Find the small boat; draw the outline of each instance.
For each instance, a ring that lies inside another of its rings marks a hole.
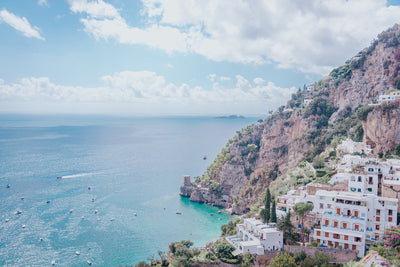
[[[10,220],[7,218],[6,217],[5,222],[8,222]]]
[[[10,188],[10,184],[7,184],[6,188]]]
[[[94,210],[94,213],[97,214],[98,212],[98,210]]]
[[[73,211],[73,209],[72,209],[68,212],[72,213]]]
[[[26,226],[27,225],[22,225],[22,228],[25,228]]]
[[[214,216],[214,213],[210,213],[211,216]]]
[[[115,219],[116,218],[111,218],[110,221],[114,221]]]
[[[20,197],[21,200],[24,200],[24,197]]]
[[[62,179],[62,176],[57,176],[57,179]]]
[[[88,190],[91,190],[91,186],[88,186]]]
[[[51,263],[53,265],[55,265],[55,260],[52,260]]]
[[[221,213],[220,209],[218,212],[219,213]]]
[[[176,214],[180,215],[183,214],[179,211],[177,211]]]
[[[22,213],[22,211],[18,210],[14,212],[16,213],[14,214],[18,215]]]
[[[78,251],[75,252],[76,255],[80,255],[80,252]]]
[[[47,200],[46,203],[48,204],[52,201],[49,200]]]
[[[207,156],[205,154],[203,157],[203,160],[206,160],[207,158]]]
[[[134,216],[137,216],[137,213],[134,213]]]
[[[218,220],[222,220],[221,216],[220,218],[219,216]]]
[[[92,262],[89,260],[87,260],[88,265],[92,265]]]
[[[92,198],[92,202],[96,201],[94,200],[96,199]]]
[[[84,216],[82,216],[81,219],[84,220]]]

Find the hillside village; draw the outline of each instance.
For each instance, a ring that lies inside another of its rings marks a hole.
[[[221,207],[244,218],[226,239],[235,248],[234,255],[266,255],[271,251],[288,251],[294,254],[298,247],[326,251],[334,262],[348,262],[353,259],[366,257],[365,261],[379,261],[379,255],[373,253],[365,256],[370,247],[383,245],[382,241],[387,239],[385,232],[397,225],[399,215],[400,169],[400,75],[400,26],[396,25],[381,34],[365,49],[343,65],[333,70],[328,76],[317,82],[299,89],[286,104],[270,114],[267,118],[236,132],[204,174],[193,179],[186,177],[181,187],[181,195],[187,197],[192,201]],[[278,224],[265,219],[262,213],[271,208],[265,205],[266,190],[270,190],[276,210]],[[289,218],[299,236],[289,241],[285,232],[278,230],[279,220],[283,221]],[[295,211],[299,203],[308,203],[311,209],[297,215]],[[294,247],[290,246],[301,240],[304,245]]]

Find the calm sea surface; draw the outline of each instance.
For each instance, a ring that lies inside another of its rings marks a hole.
[[[105,266],[132,265],[159,251],[167,251],[169,242],[190,239],[198,246],[203,246],[220,235],[220,226],[230,219],[225,213],[217,214],[217,208],[190,202],[178,195],[183,175],[201,175],[227,141],[242,127],[255,122],[257,118],[235,119],[218,119],[206,117],[182,118],[127,118],[97,117],[0,115],[0,266],[50,266],[53,259],[60,266],[87,266],[86,260],[90,260],[94,266]],[[207,155],[207,160],[203,160],[203,155]],[[177,210],[183,215],[176,215]]]

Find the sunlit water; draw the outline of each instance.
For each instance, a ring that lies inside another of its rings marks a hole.
[[[227,141],[236,131],[248,124],[253,123],[256,119],[172,118],[153,118],[57,117],[0,115],[0,265],[19,266],[49,266],[53,260],[60,266],[87,266],[87,259],[97,266],[132,265],[159,251],[167,251],[169,242],[190,239],[198,246],[203,246],[220,235],[220,226],[229,220],[229,216],[224,213],[219,214],[217,208],[190,202],[178,195],[183,175],[201,175]],[[203,161],[203,155],[207,155],[208,159]],[[183,214],[177,215],[177,210]],[[19,210],[22,214],[15,214]]]

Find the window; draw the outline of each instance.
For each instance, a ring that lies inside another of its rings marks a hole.
[[[375,239],[378,240],[379,240],[379,234],[375,234]]]
[[[361,188],[359,188],[358,187],[357,192],[361,192]]]
[[[359,213],[358,210],[355,210],[354,212],[354,216],[357,217],[358,217]]]
[[[340,208],[337,208],[336,210],[336,214],[340,214],[341,211]]]
[[[338,221],[334,221],[334,227],[338,227]]]
[[[348,249],[349,248],[349,244],[345,243],[347,244],[344,244],[344,249]]]
[[[347,227],[347,223],[345,221],[343,224],[343,228],[346,229]]]
[[[391,216],[393,215],[393,210],[389,209],[388,211],[388,215]]]
[[[378,215],[376,218],[377,223],[378,222],[380,222],[380,217]]]
[[[351,176],[351,181],[355,181],[355,176]]]
[[[344,240],[348,240],[348,235],[344,235]]]
[[[358,182],[362,182],[362,177],[360,176],[358,176]]]
[[[328,221],[326,218],[325,223],[324,225],[328,226],[329,224],[329,219]]]
[[[355,223],[354,228],[356,231],[359,231],[359,226],[360,225],[356,224]]]
[[[356,250],[356,245],[352,245],[352,250]]]
[[[356,190],[356,188],[352,187],[349,189],[353,192],[357,191]]]
[[[339,247],[339,243],[337,242],[335,242],[335,248]]]
[[[376,224],[378,225],[375,225],[375,229],[378,230],[380,230],[380,225]]]
[[[376,209],[376,215],[380,215],[380,209]]]
[[[323,209],[324,207],[323,203],[320,203],[320,209]]]
[[[373,183],[373,177],[369,177],[368,180],[368,184],[372,185]]]
[[[388,217],[388,221],[391,222],[393,221],[393,217]]]
[[[355,237],[354,240],[356,242],[361,242],[361,237]]]
[[[332,241],[328,241],[328,245],[331,246],[332,246]]]
[[[320,236],[321,234],[321,232],[319,231],[317,231],[317,236]]]
[[[317,243],[321,244],[319,243],[321,243],[321,240],[319,239],[317,239]]]
[[[329,233],[327,232],[325,232],[325,237],[329,237]]]
[[[338,234],[333,234],[333,238],[336,239],[340,239],[340,235]]]
[[[372,192],[372,188],[368,188],[368,190],[367,188],[368,192]]]

